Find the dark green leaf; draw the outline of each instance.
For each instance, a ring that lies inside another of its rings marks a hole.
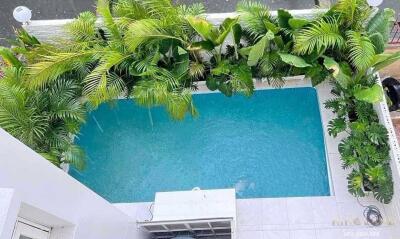
[[[285,28],[290,28],[289,21],[289,20],[294,17],[286,10],[282,9],[278,9],[277,14],[278,12],[278,22],[280,27]]]
[[[307,63],[304,59],[298,56],[290,54],[284,53],[278,53],[282,60],[284,62],[290,65],[292,65],[299,68],[310,67],[311,65]]]

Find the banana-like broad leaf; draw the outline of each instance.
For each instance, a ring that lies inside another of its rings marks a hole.
[[[235,24],[232,28],[232,30],[234,42],[237,45],[239,45],[242,35],[243,32],[241,27],[240,24]]]
[[[244,47],[238,50],[239,54],[243,56],[244,57],[245,57],[249,55],[252,48],[253,47]]]
[[[188,50],[193,51],[200,50],[204,50],[209,51],[213,50],[216,46],[212,41],[208,40],[203,40],[205,41],[196,42],[192,44],[188,47]]]
[[[357,100],[364,101],[370,103],[375,103],[381,101],[383,97],[383,91],[380,85],[376,84],[375,83],[372,87],[366,88],[361,88],[357,89],[354,91],[354,95]]]
[[[214,91],[218,89],[218,83],[216,79],[214,77],[210,76],[206,79],[206,86],[207,86],[209,90]]]
[[[385,67],[390,65],[398,60],[400,60],[400,51],[392,54],[381,54],[375,55],[372,66],[377,71],[378,71]]]
[[[268,43],[270,40],[274,39],[274,34],[270,31],[268,31],[265,36],[262,37],[255,45],[251,47],[251,49],[249,53],[248,61],[247,62],[248,66],[254,66],[258,63],[259,59],[263,56]]]
[[[377,32],[381,34],[384,38],[384,42],[387,43],[390,33],[389,31],[392,26],[394,21],[395,21],[395,12],[394,10],[389,8],[385,8],[384,10],[379,10],[369,21],[366,26],[366,30],[368,34],[372,34]]]
[[[329,70],[330,70],[332,75],[335,79],[340,85],[342,87],[345,89],[346,89],[349,82],[351,78],[346,73],[339,64],[333,58],[324,56],[324,66]]]
[[[385,48],[385,41],[381,33],[377,32],[372,34],[369,36],[370,41],[371,41],[375,48],[375,52],[376,54],[380,54],[384,52]]]
[[[264,24],[267,29],[275,34],[277,34],[280,30],[280,28],[273,23],[267,20],[264,20]]]
[[[304,60],[304,59],[298,56],[290,54],[284,53],[278,53],[282,60],[284,62],[288,64],[299,68],[303,68],[313,66],[309,64]]]
[[[226,18],[220,26],[219,29],[218,33],[219,33],[218,37],[216,38],[214,42],[218,45],[222,44],[225,40],[228,35],[232,30],[232,29],[238,22],[238,17],[234,18]]]
[[[174,65],[174,67],[172,71],[173,75],[177,78],[180,78],[188,72],[189,68],[189,63],[190,63],[189,59],[189,55],[187,51],[180,47],[178,47],[177,50],[177,56],[175,57],[177,61]]]
[[[279,49],[283,49],[285,48],[285,44],[283,40],[282,36],[278,36],[280,35],[274,37],[274,41],[277,46]]]
[[[293,18],[293,16],[286,10],[282,9],[278,9],[277,14],[278,12],[278,23],[280,27],[285,28],[290,28],[289,21],[289,20]]]
[[[194,30],[201,36],[206,40],[211,40],[209,41],[215,42],[217,38],[217,35],[215,34],[214,27],[211,23],[206,20],[202,18],[191,16],[190,15],[187,19],[187,20]]]
[[[22,63],[14,56],[13,52],[9,49],[4,47],[0,47],[0,55],[2,58],[6,63],[8,65],[18,68],[22,67]]]
[[[288,20],[288,23],[291,28],[291,29],[296,30],[301,28],[310,23],[307,19],[297,18],[292,18]]]

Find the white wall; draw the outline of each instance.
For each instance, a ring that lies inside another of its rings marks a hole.
[[[390,151],[391,163],[392,173],[394,184],[394,196],[391,203],[385,207],[387,215],[392,222],[396,225],[400,225],[400,163],[400,149],[398,140],[397,140],[395,132],[389,112],[385,96],[383,101],[373,105],[378,115],[380,123],[386,127],[388,131]],[[398,226],[393,228],[396,230],[393,235],[400,235],[400,227]]]
[[[58,168],[53,165],[29,148],[0,128],[0,188],[9,188],[14,189],[13,202],[23,202],[17,207],[13,207],[13,211],[7,214],[7,218],[13,218],[11,224],[9,219],[3,229],[3,233],[0,232],[0,239],[9,239],[13,224],[17,213],[21,216],[47,226],[54,227],[54,236],[51,238],[70,238],[74,235],[75,239],[125,239],[132,230],[134,223],[132,219],[114,206],[80,183]],[[3,210],[2,206],[6,205],[8,200],[0,200],[0,209]],[[6,190],[4,189],[0,191],[5,194]],[[0,219],[0,229],[2,226]]]
[[[74,19],[68,19],[46,20],[33,20],[27,25],[22,26],[31,34],[32,34],[41,41],[51,41],[55,39],[63,38],[67,37],[67,35],[64,26],[68,23]],[[288,10],[292,15],[305,18],[311,18],[317,14],[327,11],[326,9],[305,9],[301,10]],[[216,25],[220,24],[225,18],[230,17],[234,17],[238,15],[234,13],[216,13],[204,14],[208,20]],[[271,15],[277,15],[277,11],[271,11]],[[102,25],[101,19],[98,19],[97,24]]]
[[[18,200],[15,196],[15,191],[14,189],[6,188],[0,188],[0,238],[11,238],[12,234],[12,230],[17,216],[16,213],[19,209],[20,202]]]

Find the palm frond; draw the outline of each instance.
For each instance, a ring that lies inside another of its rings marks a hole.
[[[311,24],[312,25],[301,30],[295,35],[295,39],[294,52],[300,54],[309,54],[316,50],[320,52],[328,48],[342,48],[344,44],[344,39],[340,32],[339,25],[336,19],[332,18],[325,19],[321,19]]]
[[[147,12],[145,8],[140,2],[141,1],[133,0],[118,0],[116,4],[113,7],[112,11],[114,16],[118,18],[127,18],[137,20],[144,19],[150,17]]]
[[[177,15],[176,9],[172,6],[171,0],[136,0],[139,2],[145,7],[146,11],[151,17],[156,19],[175,18]]]
[[[47,83],[54,81],[61,75],[66,72],[79,68],[84,65],[88,62],[92,61],[94,56],[100,53],[93,51],[85,51],[81,52],[59,52],[51,54],[52,55],[42,56],[42,61],[40,61],[27,67],[27,83],[30,87],[34,88],[38,88],[42,87]]]
[[[92,40],[95,36],[96,32],[96,28],[95,24],[96,20],[96,16],[91,12],[82,12],[78,17],[78,18],[73,21],[65,26],[67,32],[71,35],[74,40],[79,42]]]
[[[104,55],[100,58],[99,63],[95,69],[91,73],[85,77],[84,81],[84,85],[83,92],[86,95],[90,95],[94,92],[99,91],[105,91],[107,86],[108,86],[107,82],[107,78],[108,74],[112,67],[114,67],[121,63],[131,55],[125,55],[118,51],[109,50],[104,52]]]
[[[180,15],[185,18],[185,17],[190,16],[197,16],[205,13],[206,11],[204,5],[201,3],[195,3],[191,5],[179,5],[177,8],[179,15]]]
[[[341,13],[344,18],[348,21],[351,22],[353,21],[355,16],[355,12],[357,7],[358,0],[338,0],[333,9],[337,12]]]
[[[166,39],[174,39],[180,41],[184,41],[178,37],[173,35],[166,31],[163,27],[164,25],[162,21],[154,19],[144,19],[140,20],[134,22],[128,26],[128,30],[125,36],[125,43],[130,51],[133,52],[138,49],[136,48],[144,43],[148,43],[151,41],[158,41]]]
[[[249,32],[252,36],[256,38],[261,35],[263,35],[268,31],[264,22],[268,21],[273,23],[275,21],[271,17],[269,9],[267,6],[258,2],[248,1],[247,0],[238,3],[237,8],[237,12],[238,12],[243,23],[244,29]]]
[[[173,91],[168,94],[166,100],[166,108],[168,112],[171,117],[178,120],[182,120],[185,117],[186,113],[190,113],[192,116],[196,116],[197,112],[194,106],[192,99],[191,90],[189,89],[184,89],[181,91]]]
[[[47,119],[46,115],[37,114],[34,109],[26,105],[27,98],[25,91],[21,87],[15,86],[10,86],[0,83],[0,127],[32,148],[41,140],[48,128]]]
[[[122,36],[119,29],[117,24],[115,22],[111,13],[109,0],[98,0],[97,5],[97,11],[102,17],[103,22],[104,20],[104,24],[107,28],[105,29],[109,36],[110,36],[114,39],[122,40]]]
[[[84,152],[79,146],[72,144],[71,144],[63,151],[62,156],[62,162],[70,164],[79,170],[83,170],[85,167],[86,163],[85,158],[86,156]]]
[[[375,54],[374,46],[368,37],[362,35],[361,33],[353,31],[349,31],[346,33],[347,41],[347,46],[349,50],[349,56],[350,60],[354,67],[356,67],[359,71],[365,70],[369,67],[370,67],[372,61],[373,61]]]
[[[243,63],[238,66],[232,69],[232,75],[231,80],[232,88],[234,92],[240,92],[247,96],[251,96],[254,90],[254,85],[251,72],[251,69],[247,64]]]
[[[125,83],[122,78],[117,75],[113,73],[109,73],[101,76],[96,89],[87,96],[88,100],[92,107],[96,107],[102,103],[105,102],[114,100],[125,95],[127,91]]]

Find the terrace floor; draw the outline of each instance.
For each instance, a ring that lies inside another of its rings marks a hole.
[[[335,139],[326,134],[325,136],[328,161],[330,171],[332,196],[325,197],[275,198],[237,199],[237,239],[353,239],[359,238],[372,239],[399,239],[394,235],[400,235],[398,227],[398,220],[392,212],[390,208],[379,203],[374,198],[363,198],[359,201],[365,205],[375,205],[380,209],[385,222],[379,227],[372,227],[366,224],[363,215],[364,209],[354,197],[348,193],[346,176],[348,172],[342,169],[337,146],[344,134]],[[151,203],[123,203],[115,205],[127,214],[138,220],[144,220],[149,218],[149,210]],[[323,83],[317,87],[323,126],[326,133],[327,123],[334,115],[323,107],[323,103],[330,97],[330,87],[328,83]],[[285,87],[299,87],[306,86],[310,83],[303,80],[292,80]]]

